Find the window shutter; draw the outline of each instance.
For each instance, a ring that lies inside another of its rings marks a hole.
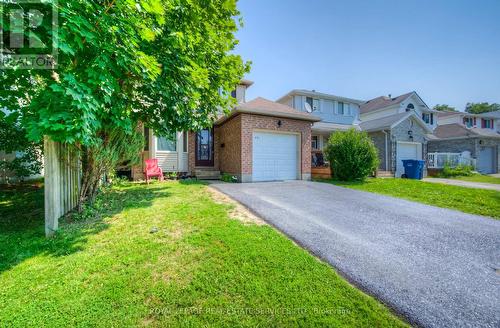
[[[466,125],[466,117],[463,117],[463,124]]]
[[[434,123],[434,117],[432,112],[430,115],[430,124],[433,125]]]
[[[481,128],[485,128],[486,124],[485,120],[483,119],[481,119]]]
[[[477,121],[475,116],[473,119],[473,125],[476,126],[477,126]]]

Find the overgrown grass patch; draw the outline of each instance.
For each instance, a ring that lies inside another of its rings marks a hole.
[[[371,178],[364,182],[344,182],[329,180],[321,180],[324,182],[329,182],[341,186],[371,192],[402,198],[431,205],[458,210],[468,213],[482,215],[500,219],[500,192],[491,190],[476,189],[442,184],[433,183],[409,179],[395,179]]]

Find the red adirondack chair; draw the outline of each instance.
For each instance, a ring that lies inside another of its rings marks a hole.
[[[156,159],[148,159],[146,160],[145,161],[145,166],[144,173],[146,180],[146,181],[149,185],[149,181],[151,177],[153,177],[157,176],[159,180],[160,181],[164,181],[164,178],[162,170],[158,165],[158,160]]]

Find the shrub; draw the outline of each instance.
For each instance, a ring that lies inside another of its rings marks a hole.
[[[325,156],[329,161],[332,172],[332,176],[336,179],[344,181],[364,180],[369,175],[378,167],[378,154],[377,149],[366,132],[361,132],[353,129],[343,132],[337,132],[331,135],[325,151]]]
[[[237,182],[237,177],[235,176],[233,176],[227,173],[223,173],[221,177],[221,180],[225,182],[229,182],[233,183]]]
[[[455,167],[451,167],[449,164],[445,164],[443,169],[441,173],[440,172],[440,177],[447,178],[451,177],[468,176],[472,176],[473,174],[473,167],[469,165],[459,165]]]

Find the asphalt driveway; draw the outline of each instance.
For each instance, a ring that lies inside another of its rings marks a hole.
[[[381,195],[343,188],[324,183],[296,181],[284,182],[241,184],[214,183],[210,185],[240,202],[303,246],[332,265],[344,276],[362,289],[375,296],[404,316],[413,324],[430,327],[500,327],[500,274],[494,270],[500,267],[500,221]]]

